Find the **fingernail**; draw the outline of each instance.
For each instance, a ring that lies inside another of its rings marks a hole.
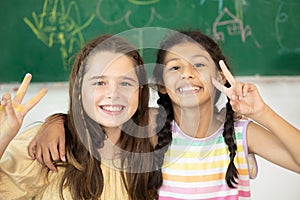
[[[11,108],[12,107],[11,100],[7,100],[6,104],[8,108]]]
[[[63,162],[66,162],[66,159],[64,155],[62,158],[61,158]]]

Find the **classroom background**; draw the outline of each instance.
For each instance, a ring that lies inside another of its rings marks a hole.
[[[293,125],[300,129],[300,11],[300,2],[296,0],[131,0],[30,0],[23,1],[12,0],[8,1],[0,1],[0,49],[1,53],[0,66],[0,95],[7,91],[15,94],[19,83],[27,72],[33,73],[33,82],[24,101],[30,98],[43,87],[48,88],[48,95],[26,116],[21,132],[37,121],[42,121],[51,114],[58,112],[66,112],[68,108],[68,77],[72,64],[72,58],[84,43],[102,33],[110,33],[124,36],[138,47],[145,60],[147,71],[151,79],[155,53],[161,39],[172,30],[181,30],[200,29],[218,41],[227,57],[233,73],[239,80],[256,84],[266,102]],[[283,199],[296,200],[300,199],[300,175],[281,168],[257,157],[259,169],[258,177],[251,182],[253,200],[262,200],[266,199],[279,200]],[[150,106],[155,106],[155,94],[152,90]]]

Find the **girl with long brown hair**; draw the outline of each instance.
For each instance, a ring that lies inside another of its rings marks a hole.
[[[146,199],[154,199],[157,191],[147,185],[151,182],[153,163],[152,152],[153,148],[148,137],[148,108],[149,94],[146,71],[143,65],[143,61],[136,49],[122,38],[109,35],[103,35],[87,43],[78,54],[75,61],[70,75],[69,86],[69,97],[70,101],[68,114],[56,114],[55,117],[63,121],[64,125],[66,141],[66,162],[55,161],[54,165],[58,168],[57,172],[49,171],[36,161],[31,159],[27,153],[27,145],[39,130],[41,126],[37,126],[17,136],[10,144],[6,150],[0,162],[0,176],[1,180],[0,199],[131,199],[135,200]],[[42,126],[47,128],[47,123]]]

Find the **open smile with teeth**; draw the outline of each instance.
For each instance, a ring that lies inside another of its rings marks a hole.
[[[124,108],[124,106],[118,105],[102,105],[104,106],[100,106],[100,108],[106,111],[113,112],[119,112],[123,110]]]
[[[179,90],[177,91],[181,93],[188,92],[196,92],[200,90],[202,88],[198,86],[193,86],[189,85],[191,86],[186,86],[180,87],[176,90]]]

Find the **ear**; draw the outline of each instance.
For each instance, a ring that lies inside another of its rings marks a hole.
[[[225,76],[223,72],[219,71],[217,73],[217,80],[224,85],[226,82],[227,81]]]
[[[158,86],[158,92],[163,93],[161,94],[166,94],[167,93],[166,90],[165,86],[163,86],[159,84],[158,84],[157,88]]]

